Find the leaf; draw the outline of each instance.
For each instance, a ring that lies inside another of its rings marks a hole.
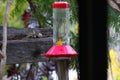
[[[9,67],[8,65],[5,65],[4,71],[3,75],[7,75],[9,73],[7,71]]]
[[[42,79],[43,80],[48,80],[47,77],[43,76]]]

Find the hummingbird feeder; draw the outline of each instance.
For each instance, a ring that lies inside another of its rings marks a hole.
[[[49,49],[47,53],[43,54],[40,55],[45,56],[49,58],[56,58],[54,59],[62,58],[60,59],[55,61],[56,63],[56,69],[58,76],[59,80],[69,80],[68,77],[68,70],[69,64],[68,66],[69,60],[72,56],[73,57],[77,56],[77,52],[70,46],[70,15],[69,11],[70,5],[68,2],[64,1],[56,1],[58,2],[54,2],[52,6],[53,8],[53,46]],[[64,59],[65,58],[67,59]]]

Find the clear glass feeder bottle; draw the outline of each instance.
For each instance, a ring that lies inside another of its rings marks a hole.
[[[62,40],[62,45],[69,45],[70,43],[70,38],[69,34],[70,30],[69,27],[70,29],[70,17],[69,8],[70,4],[69,3],[64,1],[65,2],[61,1],[58,1],[60,2],[54,2],[52,6],[53,6],[53,44],[55,44],[60,40]]]

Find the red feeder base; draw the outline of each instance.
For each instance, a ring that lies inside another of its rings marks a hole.
[[[71,46],[67,45],[59,45],[61,46],[57,45],[55,45],[51,47],[47,53],[43,54],[41,54],[42,56],[51,57],[73,57],[77,56],[77,53]]]

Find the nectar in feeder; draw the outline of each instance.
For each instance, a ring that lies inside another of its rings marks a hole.
[[[53,6],[53,42],[55,46],[55,44],[58,45],[69,45],[69,42],[70,38],[69,34],[70,30],[69,32],[70,28],[69,30],[70,26],[70,17],[69,8],[70,4],[68,2],[62,1],[58,1],[60,2],[54,2],[52,6]],[[60,42],[61,40],[61,44]]]

